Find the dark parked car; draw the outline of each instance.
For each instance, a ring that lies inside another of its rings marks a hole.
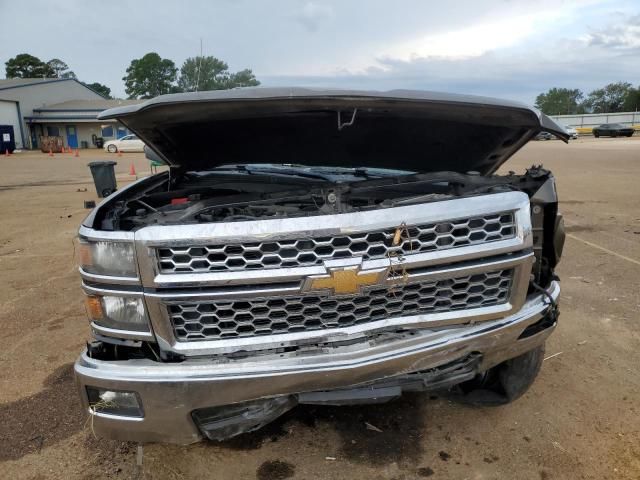
[[[623,125],[615,123],[617,124],[603,124],[593,129],[593,134],[596,138],[602,136],[608,136],[613,137],[624,136],[631,137],[635,130],[631,127],[626,127]]]

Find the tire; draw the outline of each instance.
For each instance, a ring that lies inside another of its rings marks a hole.
[[[465,404],[473,406],[498,406],[508,404],[521,397],[532,385],[540,370],[544,357],[544,344],[526,353],[502,363],[490,369],[471,380],[457,386],[453,399]]]
[[[107,146],[107,151],[110,153],[117,153],[118,150],[116,146],[112,144]]]
[[[599,134],[594,132],[594,136],[595,138],[599,138]]]
[[[615,138],[619,135],[618,134],[614,132],[614,134],[613,132],[610,136],[613,138]]]
[[[633,133],[634,132],[630,133],[626,136],[628,137],[632,137]]]

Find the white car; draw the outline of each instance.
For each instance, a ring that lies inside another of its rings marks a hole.
[[[577,130],[573,127],[572,126],[564,125],[563,127],[566,132],[570,135],[571,139],[576,139],[578,138],[578,134]]]
[[[111,140],[104,143],[103,149],[111,153],[117,153],[118,151],[125,152],[143,152],[145,144],[135,135],[128,135],[116,140]]]

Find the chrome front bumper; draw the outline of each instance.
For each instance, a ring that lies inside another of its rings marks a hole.
[[[526,328],[544,318],[551,306],[546,295],[535,295],[530,297],[518,311],[503,318],[463,326],[415,330],[410,334],[388,342],[373,342],[336,348],[311,355],[297,354],[277,355],[216,363],[213,359],[188,359],[181,363],[165,364],[148,360],[102,361],[89,358],[85,351],[74,365],[84,405],[92,416],[93,430],[100,436],[130,441],[151,442],[192,443],[203,439],[190,414],[196,409],[225,405],[269,397],[352,386],[398,375],[431,369],[463,358],[472,353],[480,353],[483,358],[477,370],[482,371],[537,347],[545,341],[555,325],[523,338],[521,336]],[[90,411],[86,391],[87,386],[116,390],[136,391],[144,409],[143,419],[111,415]],[[560,286],[554,281],[547,292],[555,301],[559,298]]]

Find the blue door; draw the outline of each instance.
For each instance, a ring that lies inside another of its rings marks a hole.
[[[34,124],[30,124],[29,129],[30,127],[31,141],[31,148],[35,150],[38,146],[38,138],[36,130],[36,125]]]
[[[117,126],[116,138],[119,139],[127,135],[128,135],[128,130],[124,127],[119,126],[118,128]]]
[[[67,143],[68,147],[74,148],[78,148],[78,144],[77,131],[76,127],[71,125],[68,125],[67,127],[66,125]]]

